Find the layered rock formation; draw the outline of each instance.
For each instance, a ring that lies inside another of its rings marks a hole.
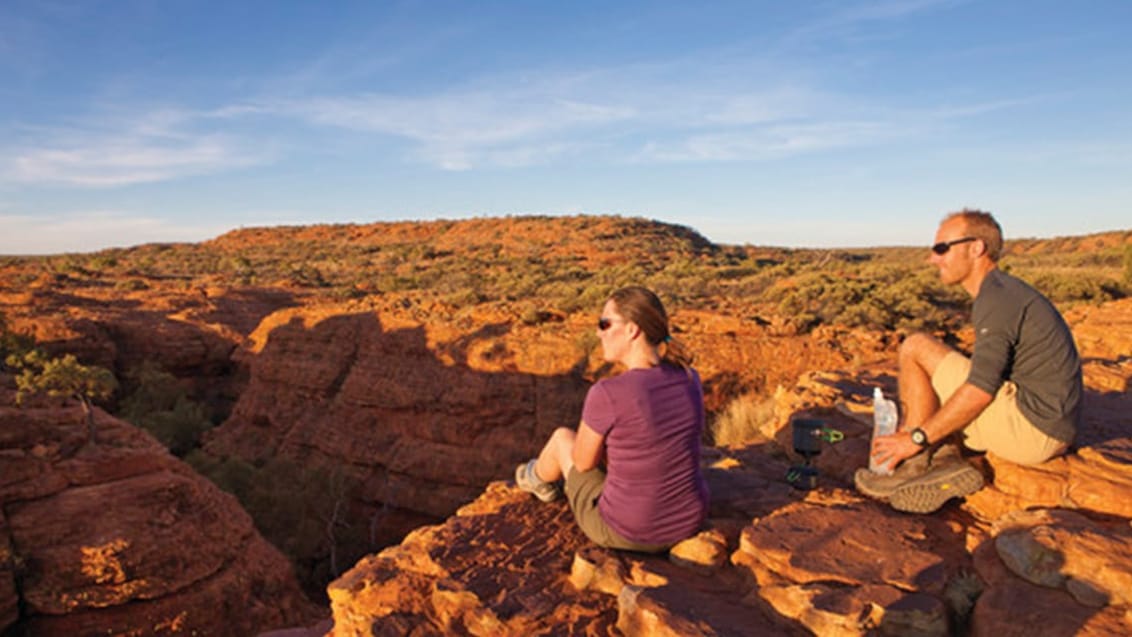
[[[122,379],[143,362],[155,362],[191,386],[193,395],[206,401],[221,414],[231,408],[245,378],[234,365],[232,355],[265,315],[298,302],[295,292],[256,288],[235,289],[210,287],[151,290],[121,290],[108,283],[93,285],[64,279],[59,282],[52,278],[34,281],[29,288],[17,291],[14,283],[0,280],[0,313],[11,332],[29,335],[49,354],[73,353],[85,364],[105,367]]]
[[[1132,300],[1070,314],[1086,363],[1088,398],[1086,425],[1077,448],[1067,456],[1030,469],[989,456],[981,463],[991,481],[982,491],[929,517],[900,514],[851,490],[851,472],[866,461],[870,385],[892,385],[892,368],[882,364],[854,375],[841,371],[806,374],[776,396],[770,434],[762,443],[705,451],[704,463],[712,493],[710,528],[662,558],[605,551],[589,545],[576,529],[565,503],[542,504],[505,482],[498,482],[443,524],[414,531],[401,544],[363,560],[329,587],[335,624],[332,635],[531,634],[737,635],[778,634],[863,635],[1125,635],[1132,631],[1132,508],[1132,420],[1132,360],[1125,335],[1132,334]],[[846,441],[827,446],[815,462],[821,473],[818,490],[794,490],[783,478],[794,459],[782,442],[790,416],[817,415],[846,434]]]
[[[368,531],[366,550],[400,540],[410,528],[456,516],[364,561],[330,588],[339,634],[531,633],[822,634],[975,632],[1112,631],[1129,605],[1118,591],[1126,574],[1128,391],[1132,350],[1131,302],[1076,307],[1067,313],[1086,359],[1088,426],[1073,456],[1029,470],[987,458],[988,488],[928,519],[899,516],[853,493],[849,476],[865,457],[871,384],[893,389],[894,333],[821,326],[807,335],[757,301],[763,280],[751,275],[736,293],[673,309],[676,332],[698,355],[710,412],[719,412],[738,396],[750,395],[759,419],[749,443],[705,457],[714,494],[711,531],[673,552],[675,562],[613,554],[589,549],[560,505],[542,507],[505,484],[516,462],[529,456],[555,426],[574,426],[588,382],[609,371],[597,360],[592,327],[600,297],[576,299],[575,289],[595,294],[620,280],[673,267],[723,279],[728,257],[743,262],[726,276],[744,277],[775,265],[786,250],[759,264],[754,248],[722,249],[689,230],[641,220],[581,218],[501,220],[241,230],[196,247],[147,246],[122,256],[120,265],[62,274],[59,263],[25,263],[15,275],[0,271],[0,312],[14,331],[31,333],[52,353],[73,352],[122,376],[137,363],[156,359],[228,419],[206,440],[209,454],[261,463],[283,458],[301,468],[325,468],[348,477],[351,501],[328,525],[349,517]],[[195,627],[200,613],[173,611],[264,599],[256,588],[279,586],[274,565],[261,574],[241,554],[264,554],[229,497],[189,483],[188,470],[168,458],[115,451],[101,460],[86,458],[45,425],[4,453],[0,491],[19,500],[0,517],[0,626],[33,610],[36,631],[84,631],[87,618],[140,616],[139,633]],[[84,545],[69,532],[95,515],[91,499],[125,510],[149,502],[179,521],[190,515],[169,500],[208,512],[202,528],[184,535],[134,509],[131,525],[201,554],[194,560],[88,524],[103,539]],[[822,488],[812,493],[795,492],[782,479],[791,463],[786,423],[801,413],[825,417],[848,436],[818,457]],[[24,554],[35,554],[34,564],[61,565],[71,558],[37,546],[39,526],[72,539],[83,585],[28,576]],[[220,635],[302,621],[284,603],[280,614],[254,609],[263,622],[199,628]],[[429,268],[465,283],[490,274],[494,285],[472,294],[428,280]],[[557,307],[526,295],[525,268],[540,269],[538,284],[557,291]],[[248,272],[217,274],[221,264],[248,263]],[[49,422],[32,409],[2,418]],[[1016,623],[1002,608],[1025,608],[1028,619]],[[137,489],[138,498],[118,496],[118,485]],[[404,288],[417,276],[437,287]],[[175,251],[177,256],[150,267],[145,262]],[[39,590],[24,600],[25,580]],[[681,285],[703,283],[694,277],[675,278]],[[251,561],[276,564],[277,554]]]
[[[228,421],[213,433],[206,448],[211,452],[254,460],[283,456],[359,469],[360,479],[373,487],[373,500],[404,506],[435,516],[448,515],[460,503],[469,501],[510,457],[513,446],[528,444],[554,426],[571,421],[577,413],[581,379],[566,372],[555,374],[554,364],[542,360],[543,376],[506,370],[497,360],[511,355],[507,344],[496,337],[508,331],[508,326],[469,318],[464,325],[479,326],[463,330],[438,322],[427,324],[402,316],[338,307],[320,307],[278,313],[268,318],[252,337],[263,349],[250,356],[250,382]],[[561,336],[546,350],[566,340]]]
[[[98,410],[99,444],[85,447],[86,431],[75,408],[41,406],[24,408],[0,407],[0,630],[8,634],[57,635],[158,635],[175,634],[248,635],[270,628],[308,622],[320,612],[302,596],[288,561],[261,537],[237,502],[173,457],[147,434]],[[6,403],[13,397],[4,390],[0,391]]]
[[[249,382],[228,421],[209,434],[206,449],[212,455],[261,462],[270,458],[288,458],[307,467],[325,467],[347,472],[358,486],[353,517],[379,519],[387,528],[375,542],[397,541],[412,525],[442,519],[479,495],[486,483],[510,476],[516,463],[532,454],[557,426],[576,426],[588,381],[606,371],[597,355],[590,314],[556,318],[531,326],[491,309],[456,310],[439,304],[394,306],[367,301],[282,310],[265,318],[239,357],[249,368]],[[694,351],[712,352],[699,367],[708,387],[709,410],[734,397],[737,387],[779,382],[811,366],[845,365],[849,359],[883,356],[884,339],[863,332],[829,328],[804,336],[770,337],[768,328],[751,321],[699,312],[681,312],[673,320]],[[774,368],[760,366],[758,360],[781,360]]]

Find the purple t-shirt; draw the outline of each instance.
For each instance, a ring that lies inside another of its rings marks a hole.
[[[700,469],[701,436],[704,426],[704,411],[701,381],[696,371],[665,365],[650,368],[629,370],[617,376],[601,380],[589,389],[582,412],[582,422],[605,437],[607,474],[598,507],[603,520],[614,530],[625,538],[639,543],[660,544],[682,540],[697,532],[707,512],[708,489]]]

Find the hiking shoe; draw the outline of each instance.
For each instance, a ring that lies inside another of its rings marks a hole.
[[[866,467],[858,469],[854,475],[854,483],[858,490],[866,496],[885,501],[907,482],[928,472],[930,467],[929,453],[921,452],[905,460],[896,468],[892,474],[880,474],[872,472]]]
[[[973,466],[960,458],[941,463],[924,474],[907,482],[896,490],[889,498],[890,505],[896,510],[922,514],[936,511],[952,498],[967,496],[979,490],[984,484],[983,475]]]
[[[543,502],[551,502],[559,496],[559,491],[554,484],[541,480],[534,471],[537,458],[517,466],[515,473],[515,481],[518,488],[534,495]]]

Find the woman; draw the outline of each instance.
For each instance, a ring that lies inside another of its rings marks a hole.
[[[538,457],[516,468],[516,485],[546,502],[558,497],[557,481],[565,477],[565,495],[583,532],[599,546],[645,552],[661,552],[698,531],[707,513],[708,491],[700,469],[700,443],[704,422],[702,386],[697,372],[690,367],[690,358],[670,336],[667,313],[656,295],[643,287],[628,287],[615,291],[604,305],[597,327],[605,361],[623,364],[625,372],[596,382],[588,391],[578,429],[557,428]],[[606,470],[598,467],[604,455]]]

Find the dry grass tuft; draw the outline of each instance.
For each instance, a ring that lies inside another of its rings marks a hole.
[[[715,418],[709,428],[713,444],[720,447],[732,447],[767,441],[766,437],[763,433],[765,426],[774,419],[775,403],[773,397],[760,397],[750,394],[744,394],[730,402]]]

